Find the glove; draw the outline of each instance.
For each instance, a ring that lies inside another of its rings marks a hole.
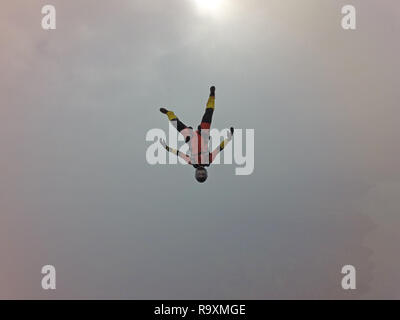
[[[167,146],[165,141],[161,138],[160,137],[160,141],[159,139],[161,145],[166,149],[167,149]]]
[[[235,128],[231,127],[229,132],[228,133],[228,138],[229,140],[232,139],[233,133],[234,133],[234,129]]]

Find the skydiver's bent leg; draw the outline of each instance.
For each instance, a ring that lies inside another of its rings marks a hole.
[[[177,130],[177,131],[181,133],[185,138],[186,139],[189,134],[190,136],[190,133],[191,129],[184,124],[184,123],[180,121],[173,111],[170,111],[164,108],[161,108],[160,111],[161,112],[167,115],[168,118],[171,123]]]

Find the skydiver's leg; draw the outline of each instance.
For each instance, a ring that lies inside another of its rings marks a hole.
[[[168,118],[171,123],[177,130],[179,132],[186,138],[190,133],[190,128],[180,121],[173,111],[170,111],[164,108],[160,108],[160,112],[167,115]]]
[[[215,88],[213,85],[210,89],[210,93],[206,107],[206,109],[201,122],[200,127],[202,129],[210,129],[213,114],[215,106]]]

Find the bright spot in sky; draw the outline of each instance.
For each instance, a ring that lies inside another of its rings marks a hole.
[[[212,12],[216,12],[220,8],[223,1],[224,0],[195,0],[195,1],[200,9],[205,10]]]

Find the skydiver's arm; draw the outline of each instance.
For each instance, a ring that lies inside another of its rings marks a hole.
[[[211,153],[211,157],[210,162],[211,164],[219,153],[220,152],[224,149],[227,144],[232,140],[234,129],[232,126],[230,129],[230,132],[228,132],[228,137],[222,141],[218,147],[214,149],[215,150]]]
[[[190,157],[186,154],[182,153],[182,152],[168,146],[163,139],[160,139],[160,142],[163,147],[168,151],[180,157],[185,160],[188,164],[191,164],[190,159]]]

